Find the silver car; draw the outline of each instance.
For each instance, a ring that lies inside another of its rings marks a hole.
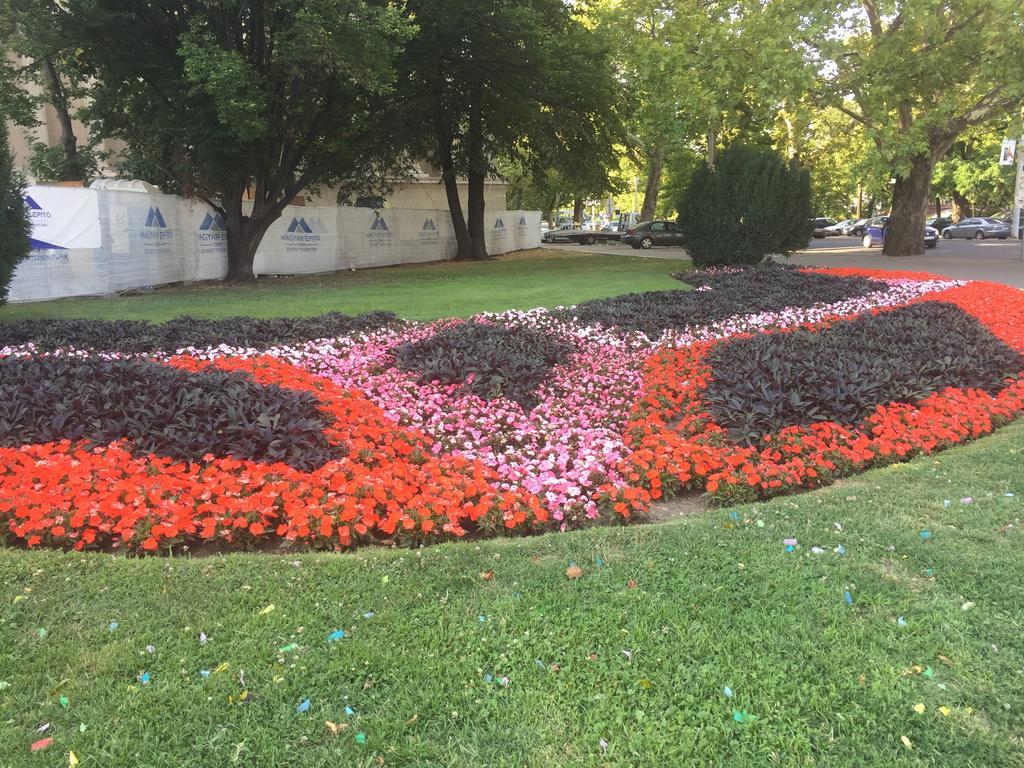
[[[944,239],[960,238],[982,240],[989,238],[1006,239],[1010,236],[1010,227],[1007,223],[991,218],[974,217],[962,219],[955,224],[944,229],[942,235]]]

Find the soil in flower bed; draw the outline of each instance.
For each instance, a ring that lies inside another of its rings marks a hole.
[[[926,302],[882,313],[864,316],[817,331],[801,330],[730,340],[717,344],[707,357],[713,373],[704,396],[716,423],[728,429],[732,440],[749,446],[757,443],[760,439],[787,426],[829,421],[850,425],[868,416],[877,406],[894,401],[912,403],[948,387],[981,390],[993,396],[1024,371],[1024,356],[1004,344],[976,319],[951,303]]]
[[[564,316],[573,317],[586,324],[599,323],[604,326],[641,331],[656,339],[666,330],[713,323],[741,314],[773,311],[795,307],[807,307],[822,303],[833,303],[887,289],[886,283],[863,277],[842,277],[802,271],[778,265],[765,266],[732,271],[674,273],[674,277],[696,287],[695,291],[665,291],[631,294],[585,302],[561,312]]]
[[[0,359],[0,447],[14,447],[65,440],[100,446],[126,438],[135,456],[152,455],[195,462],[208,455],[266,462],[283,462],[299,470],[311,470],[345,454],[345,446],[329,443],[324,431],[331,421],[311,394],[255,382],[245,374],[216,371],[191,372],[151,362],[69,357]]]
[[[221,345],[262,350],[277,345],[299,343],[315,339],[336,337],[344,334],[373,330],[400,322],[393,312],[379,311],[353,316],[332,312],[315,317],[293,318],[263,318],[237,317],[221,319],[205,319],[183,316],[158,324],[136,320],[105,321],[97,320],[29,320],[0,324],[0,347],[12,347],[32,343],[40,351],[71,348],[132,354],[160,352],[173,353],[179,349],[216,347]]]
[[[394,357],[402,369],[419,372],[421,382],[437,381],[443,384],[461,384],[464,389],[486,400],[502,397],[518,403],[528,410],[537,403],[535,390],[549,375],[554,366],[567,360],[573,350],[570,345],[558,339],[527,328],[510,328],[494,325],[469,322],[449,327],[429,338],[395,347]]]

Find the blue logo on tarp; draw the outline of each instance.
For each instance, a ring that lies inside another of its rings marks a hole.
[[[25,205],[31,210],[39,211],[43,210],[41,206],[29,195],[25,195],[24,198]]]
[[[200,225],[199,229],[205,231],[224,231],[226,229],[223,218],[220,213],[207,213],[204,219]]]
[[[496,229],[503,229],[506,227],[505,226],[501,217],[497,218],[494,227]]]
[[[423,231],[437,231],[437,227],[433,219],[429,218],[424,221],[422,228]]]
[[[518,225],[523,227],[527,226],[527,223],[525,219],[525,216],[521,216]]]
[[[290,233],[297,233],[312,234],[313,231],[304,218],[293,218],[287,230]]]
[[[370,230],[373,231],[390,232],[389,228],[386,222],[382,216],[377,215],[377,216],[371,225]]]
[[[159,207],[150,207],[147,214],[145,225],[148,228],[166,228],[166,224],[160,211]]]

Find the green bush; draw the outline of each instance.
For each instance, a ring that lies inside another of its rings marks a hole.
[[[812,234],[812,212],[809,174],[794,163],[788,163],[773,151],[736,144],[721,152],[714,169],[703,166],[696,172],[677,207],[685,248],[697,265],[758,264],[769,254],[785,255],[805,247]]]
[[[16,265],[29,254],[29,246],[30,226],[27,219],[23,195],[24,188],[21,176],[15,171],[2,116],[0,114],[0,305],[6,301],[9,284]]]

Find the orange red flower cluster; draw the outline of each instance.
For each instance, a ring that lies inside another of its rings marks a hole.
[[[270,357],[218,359],[213,365],[250,374],[258,381],[311,392],[335,421],[327,438],[348,445],[349,455],[306,473],[285,465],[210,456],[189,463],[156,457],[134,457],[122,443],[90,448],[64,442],[0,449],[0,514],[14,538],[30,546],[111,547],[150,551],[176,544],[208,542],[240,547],[279,541],[326,547],[347,547],[360,540],[422,540],[446,535],[461,536],[471,530],[526,528],[546,522],[548,514],[535,496],[514,490],[498,491],[491,470],[459,456],[431,456],[429,439],[417,431],[398,427],[364,397]],[[212,363],[181,356],[168,362],[183,369],[200,370]]]
[[[658,352],[647,360],[643,388],[627,430],[627,441],[634,450],[619,469],[631,484],[648,491],[652,500],[681,488],[703,488],[717,500],[727,503],[747,501],[827,484],[838,477],[924,453],[930,453],[985,434],[1024,413],[1024,378],[1016,380],[994,396],[978,390],[945,389],[914,404],[896,403],[881,405],[855,428],[830,422],[788,427],[766,437],[758,447],[744,447],[730,441],[725,429],[714,423],[700,396],[712,372],[705,359],[714,342]],[[950,301],[976,317],[1007,345],[1024,352],[1024,292],[998,284],[977,282],[929,294],[918,301]],[[623,489],[604,488],[611,504],[622,504]],[[842,269],[841,273],[883,277],[889,273]],[[910,273],[899,276],[929,279],[930,275]]]

